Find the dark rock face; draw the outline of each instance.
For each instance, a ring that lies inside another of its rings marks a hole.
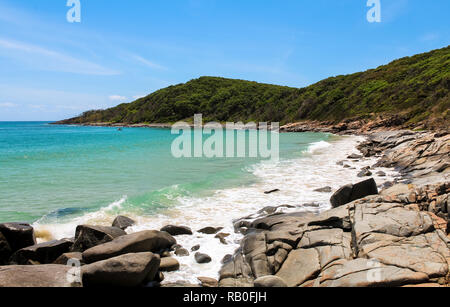
[[[330,200],[331,203],[334,208],[338,207],[359,199],[363,198],[367,196],[374,195],[378,194],[378,189],[375,181],[372,177],[371,179],[352,185],[352,184],[344,186],[337,191],[332,196]]]
[[[8,242],[1,232],[0,233],[0,265],[3,265],[8,263],[9,259],[12,254],[12,251],[10,247]]]
[[[116,238],[121,236],[126,235],[126,232],[119,228],[115,227],[95,226],[85,225],[81,225],[76,228],[75,241],[73,246],[72,251],[77,252],[82,252],[93,247],[104,243],[109,242]]]
[[[11,262],[15,264],[24,265],[30,263],[30,261],[39,263],[40,264],[50,264],[54,262],[58,257],[65,253],[69,252],[73,244],[73,241],[69,239],[62,239],[43,243],[27,247],[19,250],[13,254],[11,258]]]
[[[116,227],[121,229],[124,230],[129,227],[133,226],[136,222],[130,218],[123,216],[120,216],[116,217],[112,224],[112,227]]]
[[[154,280],[158,271],[160,263],[160,257],[150,252],[145,253],[135,253],[127,254],[83,266],[82,269],[83,287],[109,286],[130,287],[135,287],[147,282]]]
[[[5,223],[0,225],[0,231],[6,239],[13,253],[14,252],[25,247],[31,246],[36,244],[36,241],[34,233],[34,229],[29,224],[21,223]]]
[[[75,274],[72,268],[65,265],[57,265],[52,264],[48,265],[24,266],[6,266],[0,267],[0,287],[80,287],[81,285],[80,275]]]
[[[164,227],[159,231],[163,231],[168,233],[173,236],[184,235],[191,235],[193,234],[191,229],[189,227],[183,226],[168,225]]]
[[[197,252],[195,255],[195,259],[197,263],[202,264],[208,263],[212,261],[211,257],[208,255]]]
[[[380,195],[372,195],[322,213],[318,216],[310,215],[304,216],[288,214],[267,217],[265,222],[252,223],[253,231],[245,236],[240,247],[230,262],[225,263],[220,272],[220,286],[268,286],[270,282],[280,282],[271,276],[279,277],[289,287],[362,287],[385,286],[389,287],[433,283],[439,280],[449,285],[450,239],[445,233],[448,216],[447,201],[450,194],[450,184],[441,185],[416,188],[405,185],[395,186]]]
[[[207,234],[215,234],[222,230],[224,228],[222,227],[207,227],[203,228],[197,231],[200,233]]]
[[[118,237],[112,241],[89,249],[83,252],[83,260],[87,263],[91,263],[107,259],[129,253],[151,252],[156,253],[168,249],[176,243],[176,241],[172,236],[165,232],[155,231],[144,231],[140,232]]]

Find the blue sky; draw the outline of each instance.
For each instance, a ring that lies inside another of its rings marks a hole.
[[[163,87],[188,81],[203,75],[218,76],[300,87],[314,83],[326,77],[370,69],[395,59],[447,46],[450,40],[450,24],[448,16],[450,0],[381,0],[381,23],[368,23],[366,0],[133,0],[128,1],[110,0],[81,0],[81,23],[68,23],[66,0],[0,0],[0,121],[33,120],[57,120],[77,115],[85,110],[110,107],[143,96]]]

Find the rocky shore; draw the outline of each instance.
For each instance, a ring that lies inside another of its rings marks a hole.
[[[448,286],[450,282],[450,238],[449,234],[450,196],[450,133],[412,132],[407,130],[373,131],[378,124],[363,125],[346,123],[339,127],[322,125],[316,130],[337,133],[365,133],[367,139],[358,146],[359,154],[354,154],[338,164],[345,168],[348,162],[377,156],[377,163],[360,171],[361,182],[349,183],[336,191],[330,199],[333,209],[317,214],[301,212],[279,213],[278,207],[266,208],[255,215],[234,221],[234,229],[245,236],[234,255],[225,255],[219,280],[200,276],[196,285],[180,282],[163,286],[248,287],[383,286]],[[177,244],[177,235],[191,235],[196,232],[185,226],[168,225],[159,230],[147,230],[127,235],[126,229],[134,224],[133,220],[120,215],[111,226],[81,225],[76,228],[75,237],[37,244],[33,227],[27,224],[17,223],[0,224],[0,287],[33,287],[160,286],[165,273],[179,270],[181,264],[171,256],[194,253],[198,265],[212,261],[208,255],[200,253],[195,246],[189,250]],[[381,187],[371,177],[378,167],[395,168],[401,175]],[[229,234],[222,233],[220,228],[208,227],[196,231],[224,241]],[[285,131],[302,131],[307,128],[297,124],[281,129]],[[331,188],[325,187],[317,192],[332,193]]]

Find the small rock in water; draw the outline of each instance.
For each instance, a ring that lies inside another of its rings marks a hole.
[[[214,237],[219,239],[221,243],[226,245],[228,244],[226,240],[224,239],[229,236],[231,235],[228,233],[220,233],[218,234]]]
[[[119,216],[117,217],[116,217],[112,224],[112,227],[116,227],[121,229],[124,230],[129,227],[133,226],[136,222],[130,218],[129,218],[125,216]]]
[[[200,233],[207,234],[215,234],[219,232],[219,231],[223,229],[223,227],[216,227],[218,228],[212,227],[207,227],[203,228],[197,231]]]
[[[183,226],[168,225],[164,227],[159,231],[164,231],[168,233],[173,236],[184,235],[191,235],[193,234],[191,229],[189,227]]]
[[[360,173],[358,173],[358,177],[367,177],[372,176],[372,172],[371,172],[367,169],[362,169]]]
[[[345,168],[351,168],[351,166],[346,164],[347,165],[342,166]]]
[[[176,250],[175,253],[177,256],[182,257],[188,256],[190,255],[188,250],[187,250],[184,248],[180,248]]]
[[[364,157],[361,155],[356,154],[352,154],[350,155],[346,158],[351,159],[360,159]]]
[[[264,194],[270,194],[281,191],[278,189],[274,189],[269,191],[264,192]]]
[[[196,245],[192,247],[191,250],[191,251],[195,252],[193,251],[198,251],[199,250],[201,246],[200,245]]]
[[[212,261],[211,257],[209,255],[200,253],[201,252],[197,252],[195,255],[195,259],[197,263],[202,264],[208,263]]]
[[[176,259],[171,257],[166,257],[168,258],[161,258],[161,261],[159,269],[162,272],[171,272],[179,270],[180,266],[180,264]]]
[[[314,192],[326,193],[330,193],[332,192],[332,188],[328,186],[327,187],[321,188],[314,190]]]
[[[381,177],[385,177],[386,175],[386,173],[382,171],[380,171],[376,173],[377,175]]]

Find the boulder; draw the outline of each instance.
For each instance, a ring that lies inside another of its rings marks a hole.
[[[284,287],[288,287],[285,281],[279,277],[270,275],[266,276],[264,276],[259,278],[254,281],[254,286],[257,288],[265,288]]]
[[[163,231],[168,233],[173,236],[184,235],[191,235],[193,234],[191,229],[189,227],[183,226],[168,225],[164,227],[159,231]]]
[[[209,288],[217,288],[219,286],[219,282],[216,279],[207,277],[199,277],[197,278],[200,282],[202,287]]]
[[[180,263],[174,258],[169,257],[165,258],[161,258],[161,260],[159,270],[162,272],[170,272],[179,270],[180,266]]]
[[[200,233],[207,234],[215,234],[222,230],[224,228],[222,227],[207,227],[203,228],[197,231]]]
[[[12,255],[10,261],[14,264],[24,265],[29,263],[30,261],[35,262],[42,264],[50,264],[54,262],[58,257],[65,253],[69,252],[73,244],[73,241],[69,239],[62,239],[43,243],[27,247],[19,250]]]
[[[160,263],[160,259],[159,256],[150,252],[143,253],[134,253],[126,254],[84,266],[81,269],[82,273],[83,285],[85,287],[111,286],[126,287],[137,287],[148,281],[154,280],[158,271]]]
[[[2,265],[7,264],[12,253],[11,247],[10,246],[8,242],[1,232],[0,233],[0,265]]]
[[[82,257],[82,253],[78,252],[71,252],[69,253],[65,253],[60,256],[55,260],[53,264],[57,264],[66,265],[68,264],[70,260],[74,260],[79,262],[80,264],[84,264],[83,261]]]
[[[112,224],[112,227],[116,227],[121,229],[124,230],[129,227],[133,226],[136,222],[130,218],[123,216],[120,216],[116,217]]]
[[[378,189],[375,180],[372,178],[365,181],[363,181],[353,185],[353,184],[346,185],[342,187],[337,191],[333,194],[330,200],[331,203],[334,208],[341,206],[356,200],[363,198],[367,196],[374,195],[378,194]]]
[[[81,280],[79,271],[75,268],[63,265],[48,264],[50,265],[21,266],[13,265],[0,267],[0,287],[81,287]]]
[[[24,223],[5,223],[0,225],[0,231],[6,239],[12,251],[15,252],[20,249],[26,247],[31,246],[36,244],[36,241],[33,227],[28,224]]]
[[[74,252],[83,252],[86,250],[98,245],[109,242],[116,238],[121,236],[126,235],[126,232],[119,228],[115,227],[97,226],[85,225],[81,225],[76,228],[75,241],[72,250]]]
[[[103,260],[125,254],[130,253],[151,252],[156,253],[168,249],[176,243],[176,241],[172,236],[165,232],[156,231],[144,231],[118,237],[110,242],[91,248],[83,252],[83,260],[87,263],[91,263]]]
[[[197,263],[202,264],[208,263],[212,261],[211,257],[209,255],[197,252],[195,255],[195,259]]]

